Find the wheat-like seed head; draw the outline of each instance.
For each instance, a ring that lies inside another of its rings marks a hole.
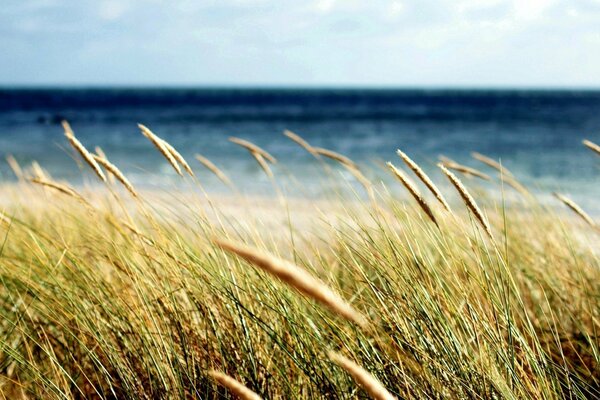
[[[265,159],[271,163],[275,164],[278,161],[272,155],[265,150],[258,146],[246,140],[235,137],[229,137],[229,141],[238,145],[245,148],[252,153],[255,153],[260,155]]]
[[[62,125],[65,132],[65,135],[72,146],[76,150],[88,164],[100,179],[104,182],[106,182],[106,178],[104,174],[99,166],[94,159],[92,155],[79,141],[75,136],[70,126],[67,121],[62,121]]]
[[[313,155],[316,155],[316,153],[311,145],[305,140],[301,137],[295,133],[289,130],[284,130],[283,134],[302,147],[307,151]]]
[[[128,190],[133,197],[139,197],[133,186],[122,172],[113,164],[105,158],[95,155],[94,154],[94,159],[101,165],[111,174]]]
[[[443,164],[446,168],[454,170],[468,176],[472,176],[477,177],[481,179],[489,181],[491,180],[490,176],[474,168],[470,167],[454,162],[444,162]]]
[[[260,400],[261,397],[233,378],[221,372],[212,370],[207,373],[221,385],[226,388],[230,391],[236,396],[243,400]]]
[[[469,193],[466,188],[459,179],[442,164],[438,164],[438,166],[447,177],[459,193],[465,204],[475,217],[484,229],[488,236],[493,239],[491,228],[487,220],[477,205],[474,199]]]
[[[343,299],[327,285],[318,279],[314,277],[307,271],[289,262],[276,257],[268,253],[249,246],[220,239],[214,239],[213,243],[217,246],[229,252],[233,253],[278,278],[304,295],[313,299],[328,308],[333,312],[340,315],[346,319],[355,323],[364,328],[368,326],[366,318]]]
[[[556,197],[563,203],[579,216],[587,223],[591,226],[595,228],[597,225],[595,221],[577,204],[569,198],[559,193],[553,193],[555,197]]]
[[[407,155],[398,148],[397,153],[402,159],[405,163],[419,178],[436,198],[440,203],[448,212],[452,213],[449,205],[441,192],[425,172]]]
[[[50,180],[50,177],[48,173],[41,167],[37,161],[33,161],[30,168],[34,178],[38,178],[44,180]]]
[[[255,152],[252,151],[251,154],[255,159],[263,171],[264,171],[268,178],[273,179],[274,175],[271,169],[266,161],[262,155],[262,154]]]
[[[431,209],[425,200],[422,196],[419,190],[415,184],[400,170],[395,167],[390,161],[386,164],[395,176],[403,185],[417,202],[421,208],[436,226],[438,225],[437,221]]]
[[[232,183],[228,176],[213,163],[209,159],[199,154],[195,154],[195,158],[209,170],[214,174],[224,183],[229,186],[232,186]]]
[[[171,145],[166,141],[163,139],[161,139],[163,144],[166,148],[172,155],[183,167],[190,176],[194,176],[194,172],[193,171],[187,162],[181,154]]]
[[[97,156],[107,160],[106,154],[104,152],[100,146],[95,146],[94,150]],[[113,184],[115,183],[115,176],[109,171],[105,168],[105,172],[107,172],[107,177],[110,183]]]
[[[330,359],[349,373],[352,377],[373,399],[380,400],[394,400],[396,399],[383,385],[380,381],[362,367],[346,357],[336,352],[331,351],[327,354]]]
[[[162,139],[157,136],[148,128],[142,124],[138,124],[138,126],[144,136],[149,139],[166,159],[176,172],[178,175],[183,176],[182,172],[173,155],[165,145],[165,143]]]
[[[38,178],[34,178],[30,181],[37,184],[42,186],[50,188],[67,195],[74,198],[78,200],[86,205],[91,207],[91,204],[80,194],[72,188],[64,184],[62,184],[52,181],[42,179]]]
[[[600,155],[600,145],[597,144],[586,139],[581,142],[587,147],[599,155]]]
[[[472,152],[471,155],[473,158],[481,162],[498,171],[502,174],[508,176],[514,176],[508,169],[496,161],[480,153],[476,152]]]
[[[24,178],[23,172],[19,164],[12,154],[9,154],[6,156],[6,160],[10,167],[13,172],[19,181],[22,181]]]
[[[313,151],[317,154],[334,160],[340,163],[350,167],[358,169],[358,167],[355,162],[354,162],[349,158],[339,153],[326,149],[319,147],[312,147]]]

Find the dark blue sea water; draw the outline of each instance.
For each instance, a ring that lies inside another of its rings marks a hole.
[[[0,150],[3,156],[11,153],[24,166],[36,160],[55,177],[81,181],[82,174],[70,154],[59,123],[63,119],[70,121],[76,134],[87,147],[101,146],[111,160],[140,185],[169,185],[176,181],[174,173],[135,126],[140,121],[175,146],[192,164],[208,188],[223,190],[215,179],[193,160],[194,153],[202,153],[231,175],[242,188],[264,188],[266,180],[247,152],[226,140],[231,135],[251,140],[271,152],[281,160],[274,172],[282,177],[292,171],[297,180],[308,187],[315,181],[314,162],[309,155],[281,134],[285,128],[295,131],[314,145],[333,149],[369,166],[367,173],[372,179],[391,181],[376,163],[389,160],[400,162],[394,152],[398,146],[433,172],[438,155],[442,154],[468,165],[485,168],[469,156],[473,150],[499,159],[525,183],[546,191],[561,190],[588,207],[597,210],[596,200],[600,194],[600,158],[580,144],[584,137],[600,143],[600,91],[395,90],[263,89],[0,89]],[[2,180],[14,179],[7,165],[0,166]]]

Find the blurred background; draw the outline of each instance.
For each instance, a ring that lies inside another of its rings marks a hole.
[[[592,212],[600,212],[597,204],[599,163],[580,141],[585,138],[600,143],[600,1],[596,0],[337,1],[325,0],[299,2],[286,0],[146,1],[4,0],[0,12],[0,149],[3,157],[11,153],[23,167],[36,160],[55,177],[81,183],[82,176],[61,133],[60,120],[69,119],[77,136],[91,150],[97,145],[138,185],[163,187],[175,184],[177,177],[135,126],[140,121],[180,150],[198,172],[200,180],[212,191],[226,191],[216,179],[192,160],[195,153],[203,154],[224,170],[246,191],[262,191],[269,184],[252,158],[242,149],[226,140],[233,135],[258,143],[281,160],[274,173],[313,195],[319,195],[324,188],[314,180],[315,161],[281,133],[288,128],[315,145],[338,151],[364,164],[365,174],[375,180],[392,181],[378,165],[383,161],[396,161],[395,148],[401,148],[432,172],[440,154],[470,166],[481,166],[469,156],[473,150],[500,160],[526,184],[545,190],[566,192]],[[15,180],[9,168],[3,163],[0,170],[2,181]]]

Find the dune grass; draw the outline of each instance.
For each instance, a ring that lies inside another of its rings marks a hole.
[[[5,207],[0,219],[2,242],[0,257],[0,392],[7,398],[149,398],[357,398],[580,399],[600,397],[600,290],[599,233],[590,225],[565,213],[569,209],[548,207],[528,196],[511,203],[481,195],[480,186],[452,175],[469,194],[467,204],[461,202],[464,194],[440,186],[451,205],[428,201],[435,225],[412,198],[396,195],[402,191],[377,187],[364,202],[361,196],[343,195],[321,202],[261,198],[262,211],[241,194],[229,199],[191,192],[163,195],[107,184],[106,188],[73,188],[48,178],[4,186]],[[170,164],[179,162],[162,138],[153,137]],[[333,170],[344,165],[329,164],[323,173],[340,180]],[[440,183],[446,179],[441,171],[430,178]],[[338,154],[319,148],[318,155]]]

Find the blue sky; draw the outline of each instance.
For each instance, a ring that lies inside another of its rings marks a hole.
[[[94,85],[292,85],[457,86],[554,86],[600,87],[600,0],[366,0],[218,0],[212,1],[192,0],[2,0],[0,11],[0,84]]]

